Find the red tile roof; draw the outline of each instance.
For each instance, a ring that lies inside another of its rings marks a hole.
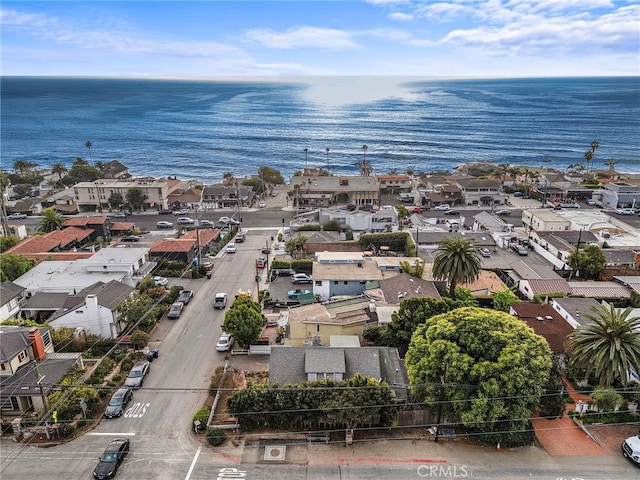
[[[183,237],[179,239],[173,239],[161,240],[153,243],[150,248],[150,253],[184,252],[187,252],[194,248],[196,243],[195,239],[185,238]]]
[[[135,224],[131,222],[118,222],[113,224],[112,224],[111,228],[110,228],[112,232],[115,231],[128,231],[134,228],[135,228]]]
[[[199,245],[205,245],[209,243],[218,239],[220,235],[220,230],[216,229],[201,229],[198,234],[193,230],[186,232],[180,239],[191,239],[195,240],[199,237]]]
[[[58,230],[44,235],[37,235],[29,238],[21,242],[8,250],[7,253],[12,253],[27,256],[30,254],[36,254],[49,252],[57,247],[64,248],[74,241],[81,243],[88,240],[88,237],[95,231],[92,229],[83,229],[75,227],[70,227],[62,230]]]
[[[73,226],[85,226],[95,224],[101,224],[105,223],[109,218],[105,216],[101,216],[99,217],[77,217],[66,219],[63,225],[64,227]]]

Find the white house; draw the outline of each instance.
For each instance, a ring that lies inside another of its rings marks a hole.
[[[11,318],[16,318],[20,310],[20,307],[23,302],[23,293],[25,288],[12,282],[2,282],[0,285],[0,322],[4,321]]]

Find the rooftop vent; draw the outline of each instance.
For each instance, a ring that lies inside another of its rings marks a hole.
[[[543,321],[544,319],[543,317],[539,316],[535,318],[539,321]]]

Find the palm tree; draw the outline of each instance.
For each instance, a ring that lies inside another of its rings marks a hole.
[[[308,165],[308,148],[304,148],[303,151],[305,154],[305,169]]]
[[[436,280],[447,280],[449,283],[449,297],[454,298],[457,284],[471,282],[477,279],[479,275],[481,264],[477,254],[477,248],[472,240],[455,236],[444,238],[439,242],[433,264],[433,275]]]
[[[613,159],[610,159],[605,162],[605,166],[608,166],[609,168],[609,179],[612,179],[614,170],[614,166],[618,163],[618,161],[612,158]]]
[[[90,160],[91,158],[91,151],[92,143],[90,141],[86,141],[85,145],[88,150],[90,155]]]
[[[329,156],[329,152],[330,150],[327,146],[326,150],[327,162],[327,170],[330,171]]]
[[[595,157],[595,153],[599,146],[599,142],[596,140],[595,140],[591,142],[590,146],[592,154],[592,158]]]
[[[19,159],[14,162],[13,167],[14,172],[20,174],[18,175],[23,175],[30,172],[34,168],[38,166],[38,164],[34,162],[26,161],[22,159]]]
[[[363,161],[367,162],[366,161],[366,152],[368,148],[369,147],[365,144],[361,147],[363,151]]]
[[[51,168],[52,175],[53,174],[58,175],[60,181],[64,175],[68,171],[66,167],[63,163],[54,163]]]
[[[593,158],[593,152],[590,150],[588,150],[584,152],[585,167],[585,174],[588,174],[589,172],[589,165]]]
[[[368,148],[366,144],[361,147],[363,151],[363,159],[356,164],[359,168],[361,176],[371,176],[373,172],[373,170],[370,163],[366,160],[366,152]]]
[[[508,164],[500,164],[496,169],[493,174],[497,176],[502,179],[501,180],[502,187],[504,187],[504,185],[506,178],[506,174],[510,172],[511,168],[512,167]]]
[[[41,213],[42,218],[37,228],[37,231],[42,232],[48,233],[57,230],[61,229],[65,219],[52,208],[45,208]]]
[[[593,314],[584,315],[594,323],[580,326],[570,334],[566,347],[571,351],[571,363],[581,365],[587,365],[586,374],[594,373],[602,386],[611,386],[618,380],[623,385],[628,384],[631,368],[640,373],[640,317],[629,318],[632,311],[631,307],[624,310],[615,308],[613,304],[607,304],[592,308]]]

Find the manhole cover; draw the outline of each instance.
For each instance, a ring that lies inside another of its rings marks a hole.
[[[286,446],[282,445],[268,445],[264,447],[265,449],[264,456],[264,460],[277,461],[281,461],[285,460]]]

